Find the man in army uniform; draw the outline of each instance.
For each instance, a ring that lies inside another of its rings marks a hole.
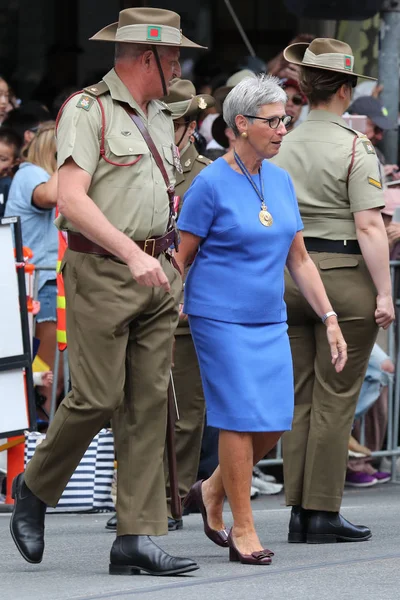
[[[179,48],[197,46],[181,34],[179,15],[167,10],[143,8],[121,10],[118,22],[105,27],[91,39],[116,42],[115,66],[100,83],[71,98],[63,108],[57,134],[58,147],[60,228],[68,232],[68,246],[62,266],[66,290],[67,328],[72,389],[59,408],[45,440],[24,472],[13,481],[14,511],[10,525],[13,538],[23,557],[32,564],[41,562],[44,549],[44,521],[46,505],[55,506],[64,488],[93,437],[112,417],[119,465],[117,507],[119,529],[111,551],[110,574],[137,574],[142,570],[155,576],[182,573],[199,568],[191,559],[170,557],[147,536],[166,534],[167,522],[163,462],[166,428],[167,396],[173,335],[177,323],[181,278],[168,259],[167,250],[174,241],[172,181],[177,154],[173,141],[173,127],[168,106],[155,100],[167,93],[170,80],[180,75]]]
[[[179,495],[184,498],[195,481],[199,464],[204,418],[204,398],[197,357],[191,336],[187,318],[183,316],[176,331],[173,374],[179,411],[179,419],[176,424],[176,447],[179,489]],[[164,100],[172,111],[175,133],[175,144],[179,147],[182,169],[176,175],[176,183],[175,188],[177,209],[179,214],[186,192],[194,179],[211,161],[198,153],[192,139],[200,112],[215,105],[214,97],[207,95],[197,95],[193,82],[178,79],[172,82],[169,95]],[[169,481],[167,477],[167,497],[169,530],[182,528],[182,521],[173,519],[171,514]]]

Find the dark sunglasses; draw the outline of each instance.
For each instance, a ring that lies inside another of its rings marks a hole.
[[[299,94],[294,94],[292,97],[288,96],[288,100],[291,100],[294,105],[299,106],[303,104],[303,97]]]

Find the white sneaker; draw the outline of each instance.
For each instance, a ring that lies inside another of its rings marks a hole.
[[[255,466],[253,468],[253,476],[258,477],[262,480],[267,482],[276,483],[277,483],[277,481],[275,477],[271,475],[267,474],[264,473],[259,467]]]
[[[251,485],[250,495],[251,499],[252,499],[256,498],[259,494],[259,490],[252,486]]]
[[[264,481],[258,477],[252,476],[252,487],[256,488],[260,494],[267,495],[272,495],[277,494],[281,492],[283,488],[282,484],[275,483]]]

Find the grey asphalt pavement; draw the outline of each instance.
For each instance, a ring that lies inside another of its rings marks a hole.
[[[342,513],[350,520],[370,526],[374,536],[369,542],[359,543],[319,545],[287,544],[286,539],[289,511],[284,505],[283,493],[273,497],[263,496],[253,501],[256,523],[262,542],[276,553],[271,566],[249,566],[228,562],[228,551],[212,544],[204,535],[200,515],[190,515],[184,518],[184,528],[156,541],[171,554],[193,557],[201,565],[198,571],[181,577],[123,576],[108,576],[108,555],[114,535],[103,528],[109,515],[48,515],[46,522],[46,548],[43,562],[39,565],[28,564],[20,556],[9,535],[9,514],[0,513],[0,598],[6,600],[109,600],[147,599],[152,600],[320,600],[400,600],[400,485],[385,484],[379,487],[346,491]],[[228,508],[225,516],[227,526],[232,522]]]

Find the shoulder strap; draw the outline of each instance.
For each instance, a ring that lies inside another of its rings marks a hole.
[[[101,81],[94,85],[89,86],[85,88],[84,88],[83,92],[85,92],[94,96],[97,97],[109,91],[109,89],[105,81],[101,80]]]
[[[174,198],[175,192],[173,184],[171,184],[162,159],[150,134],[139,115],[127,103],[120,103],[122,107],[127,113],[137,127],[148,147],[162,175],[167,188],[167,192],[169,200],[169,206],[170,214],[169,212],[168,230],[169,230],[175,227],[175,217]],[[175,247],[177,249],[178,240],[176,238]]]

